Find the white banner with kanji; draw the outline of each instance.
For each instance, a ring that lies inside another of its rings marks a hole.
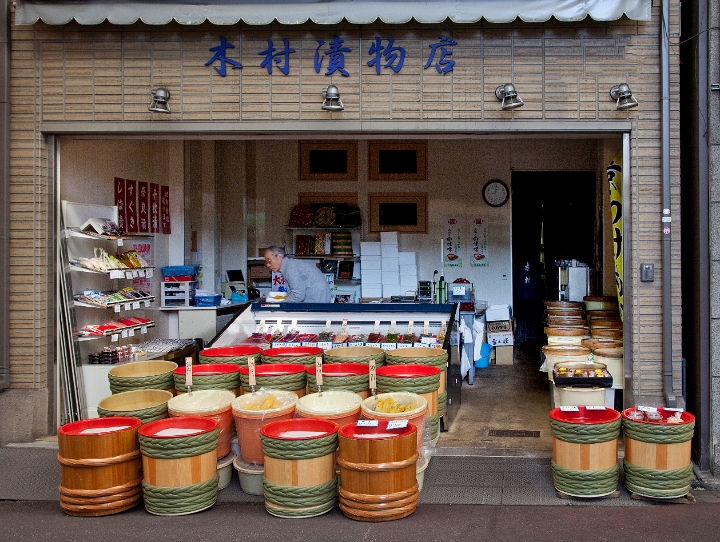
[[[477,217],[471,219],[470,230],[470,253],[472,258],[470,263],[471,267],[489,267],[490,263],[488,249],[488,226],[487,217]]]

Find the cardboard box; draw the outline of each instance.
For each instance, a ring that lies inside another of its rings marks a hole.
[[[512,331],[512,323],[508,319],[504,321],[491,321],[486,324],[488,333],[496,333]]]
[[[487,343],[494,347],[501,346],[509,346],[514,344],[514,336],[512,332],[501,332],[499,333],[487,333]]]
[[[381,256],[381,243],[377,242],[360,242],[360,251],[363,258],[366,256]]]
[[[367,257],[362,257],[361,262],[361,268],[364,272],[364,270],[381,270],[381,266],[382,258],[379,256],[369,256]]]
[[[499,346],[494,348],[495,353],[495,361],[496,365],[512,365],[514,356],[514,348],[511,344],[510,346]]]
[[[417,258],[415,252],[399,252],[400,265],[413,265],[413,266],[417,265]]]
[[[511,309],[509,305],[490,305],[486,310],[485,314],[487,322],[494,321],[506,321],[511,319]]]

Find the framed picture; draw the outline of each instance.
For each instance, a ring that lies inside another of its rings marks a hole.
[[[427,207],[427,193],[402,193],[393,192],[389,193],[368,193],[368,209],[369,215],[368,232],[397,231],[407,233],[427,233],[428,212]]]
[[[308,235],[297,235],[295,238],[295,255],[300,256],[310,255],[311,249],[313,245],[313,240],[312,236]]]
[[[354,267],[354,261],[339,261],[338,266],[337,277],[344,279],[352,279],[353,275]]]
[[[354,303],[355,292],[334,292],[334,303]]]
[[[427,141],[408,141],[402,142],[377,140],[368,142],[368,157],[369,169],[368,180],[373,181],[427,181]]]
[[[357,181],[357,141],[299,141],[299,181],[333,181],[350,182]]]

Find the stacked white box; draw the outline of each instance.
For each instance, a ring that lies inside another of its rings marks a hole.
[[[361,256],[363,259],[367,256],[381,256],[381,243],[377,242],[360,242],[360,248]]]
[[[382,293],[383,293],[382,297],[388,297],[402,295],[399,285],[393,285],[383,284],[382,289]]]
[[[417,291],[418,283],[417,256],[415,252],[399,252],[399,270],[401,295],[407,295],[408,292]]]
[[[410,265],[417,266],[416,252],[398,252],[399,262],[401,266],[406,265]]]
[[[361,276],[361,296],[365,298],[378,298],[382,297],[382,286],[381,243],[377,242],[360,242],[361,262],[360,261]]]

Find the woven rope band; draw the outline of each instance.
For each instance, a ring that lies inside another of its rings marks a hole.
[[[100,417],[111,417],[126,416],[140,418],[143,424],[165,418],[168,416],[167,411],[167,400],[164,403],[143,409],[128,411],[123,411],[107,410],[98,406],[97,410]]]
[[[113,394],[141,389],[150,389],[169,390],[174,387],[174,376],[172,371],[158,375],[137,377],[119,377],[108,373],[110,389]]]
[[[310,459],[324,456],[335,452],[337,448],[337,431],[329,435],[317,438],[300,441],[294,440],[283,440],[267,437],[261,433],[260,437],[263,454],[273,458],[289,460],[302,459]]]
[[[213,478],[201,483],[186,486],[174,487],[160,487],[151,485],[143,481],[143,494],[146,509],[153,514],[166,515],[175,515],[186,514],[200,511],[213,505],[217,499],[219,475],[215,474]]]
[[[376,367],[380,367],[386,364],[385,360],[386,356],[384,352],[373,355],[351,357],[334,355],[327,350],[324,354],[324,363],[349,363],[347,362],[369,364],[370,360],[375,360]]]
[[[174,459],[197,456],[214,450],[218,447],[220,428],[218,427],[211,431],[195,435],[173,438],[157,438],[139,435],[140,447],[143,456],[159,459]]]
[[[647,443],[662,444],[670,444],[686,442],[692,439],[695,423],[694,421],[684,424],[674,424],[662,425],[637,422],[623,418],[623,430],[625,435],[630,438]]]
[[[422,356],[416,357],[404,357],[394,356],[390,353],[386,353],[386,363],[389,365],[401,365],[414,364],[429,365],[441,368],[441,370],[446,368],[448,359],[448,354],[444,350],[440,355],[426,357]]]
[[[613,422],[597,424],[574,424],[562,422],[551,418],[550,423],[552,435],[559,440],[572,443],[581,444],[591,444],[607,442],[619,437],[621,423],[619,419]]]
[[[240,387],[240,373],[237,372],[218,375],[193,375],[193,381],[191,389],[195,391],[201,390],[220,389],[232,390]],[[174,374],[175,390],[182,392],[187,392],[187,388],[185,384],[185,375],[180,375]]]
[[[559,491],[570,495],[590,497],[607,495],[614,492],[617,488],[619,476],[619,465],[617,464],[607,469],[591,470],[574,470],[558,465],[553,461],[551,461],[554,487]]]
[[[242,356],[206,356],[199,353],[199,363],[204,364],[212,364],[216,363],[225,364],[232,364],[242,366],[248,366],[248,358],[252,357],[256,364],[260,364],[260,353]]]
[[[288,363],[295,364],[301,364],[307,366],[314,366],[317,355],[307,356],[269,356],[261,355],[261,363],[266,364]]]
[[[631,492],[650,497],[669,498],[682,496],[688,493],[691,487],[692,463],[679,469],[661,470],[640,467],[624,461],[623,463],[625,474],[625,486]]]
[[[359,374],[361,375],[343,376],[330,376],[324,375],[322,389],[326,391],[334,390],[335,391],[350,391],[358,393],[369,390],[369,378],[368,374]],[[308,374],[307,379],[308,390],[312,393],[318,392],[316,374]]]
[[[379,393],[398,392],[402,391],[420,394],[425,393],[431,393],[439,389],[440,378],[440,374],[435,375],[407,378],[400,378],[384,376],[376,376],[377,389]]]
[[[306,371],[285,375],[261,376],[256,376],[256,390],[263,387],[269,389],[288,391],[293,391],[305,388],[306,384]],[[241,385],[244,391],[251,393],[252,389],[249,383],[249,375],[245,375],[241,374]]]

